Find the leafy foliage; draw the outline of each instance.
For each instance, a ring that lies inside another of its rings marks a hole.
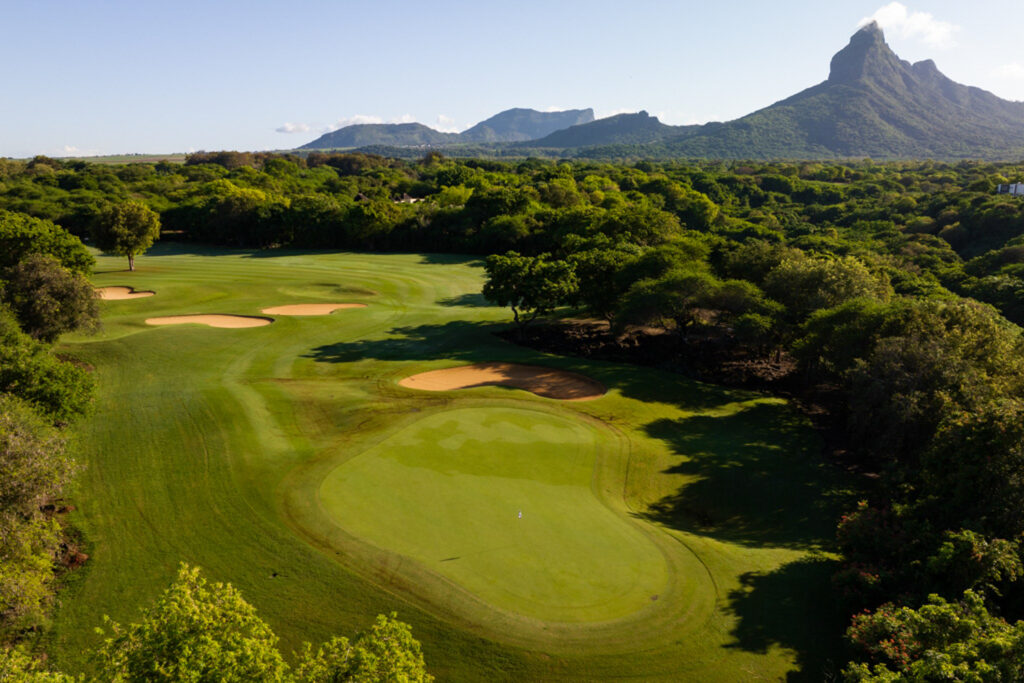
[[[53,342],[63,333],[76,330],[94,331],[99,325],[99,313],[93,288],[82,274],[65,269],[55,257],[39,254],[32,254],[5,271],[6,281],[2,291],[2,298],[11,308],[24,331],[34,338],[46,342]]]
[[[134,271],[134,257],[146,251],[160,235],[160,217],[146,205],[137,201],[129,201],[111,206],[98,215],[93,227],[93,237],[100,249],[108,253],[127,256],[129,261],[129,269]]]

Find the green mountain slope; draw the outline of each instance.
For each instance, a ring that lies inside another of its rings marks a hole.
[[[513,108],[502,112],[462,132],[459,136],[459,142],[512,142],[538,139],[565,128],[594,121],[594,112],[591,108],[551,112],[542,112],[531,109]]]
[[[457,134],[439,132],[419,123],[404,123],[402,124],[354,124],[325,134],[315,140],[300,147],[299,149],[319,149],[360,147],[372,145],[416,146],[449,144],[457,141]]]
[[[982,89],[961,85],[944,76],[931,60],[911,64],[898,58],[885,42],[881,29],[871,22],[855,34],[847,47],[832,58],[829,80],[733,122],[706,125],[697,134],[671,141],[665,148],[671,155],[722,157],[812,157],[937,158],[1010,157],[1024,153],[1024,103],[1006,101]]]
[[[621,114],[574,126],[554,132],[543,138],[524,143],[519,146],[546,148],[567,148],[614,144],[641,144],[655,142],[678,137],[689,129],[694,129],[699,127],[672,126],[661,123],[657,117],[652,117],[645,110],[632,114]]]

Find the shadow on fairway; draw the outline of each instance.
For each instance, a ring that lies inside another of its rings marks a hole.
[[[713,385],[690,381],[674,376],[670,380],[656,370],[577,358],[553,356],[515,345],[499,337],[496,333],[508,328],[504,323],[453,321],[443,324],[395,328],[389,331],[387,338],[342,342],[316,347],[304,356],[319,362],[342,363],[369,359],[389,361],[461,360],[468,362],[505,361],[554,367],[585,375],[602,383],[610,390],[617,389],[623,396],[646,402],[659,402],[675,405],[687,411],[709,410],[735,401],[753,398],[756,394],[726,390]]]
[[[450,265],[456,264],[482,268],[484,265],[484,260],[479,256],[433,253],[420,253],[421,263],[427,264]]]
[[[441,306],[456,307],[472,307],[476,308],[493,307],[494,305],[487,301],[485,297],[480,293],[469,293],[441,300],[437,301]]]
[[[683,475],[692,480],[673,494],[656,502],[641,516],[676,529],[758,547],[770,546],[805,549],[819,546],[832,538],[837,515],[832,471],[821,461],[819,444],[802,418],[785,404],[762,403],[728,416],[696,416],[680,420],[658,420],[646,426],[646,433],[667,443],[681,459],[665,473]]]
[[[845,621],[829,579],[838,567],[838,562],[821,558],[809,558],[786,564],[772,572],[750,572],[740,576],[741,586],[729,592],[727,610],[739,619],[731,634],[735,640],[724,647],[763,654],[778,646],[795,651],[798,670],[789,674],[787,682],[834,680],[845,659],[840,636],[845,626]]]
[[[495,325],[458,321],[454,321],[441,325],[427,325],[412,327],[395,328],[389,331],[389,337],[384,339],[367,339],[326,345],[314,348],[305,356],[320,362],[340,363],[360,361],[366,359],[400,361],[447,359],[479,359],[481,346],[494,348],[497,339],[490,332]]]

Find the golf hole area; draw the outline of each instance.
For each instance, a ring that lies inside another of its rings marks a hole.
[[[489,362],[454,367],[421,373],[404,378],[398,382],[403,387],[427,391],[448,391],[487,386],[505,386],[524,390],[546,398],[568,401],[585,401],[598,399],[608,392],[603,384],[580,374],[548,367],[501,362]]]
[[[362,541],[412,560],[432,573],[458,585],[488,605],[526,617],[561,623],[590,623],[625,618],[649,606],[653,596],[664,592],[671,573],[658,547],[631,522],[601,503],[592,489],[600,449],[608,447],[609,436],[591,424],[568,417],[528,409],[488,406],[441,411],[416,421],[329,472],[320,485],[318,499],[334,524]]]

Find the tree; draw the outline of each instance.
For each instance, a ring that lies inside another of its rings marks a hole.
[[[400,681],[404,683],[428,683],[434,679],[427,672],[419,643],[412,636],[410,627],[397,619],[397,615],[393,613],[389,616],[378,615],[374,625],[368,632],[361,634],[353,645],[345,638],[334,638],[314,651],[308,642],[300,656],[294,679],[306,683],[331,683],[345,681],[372,683],[379,681]]]
[[[577,281],[571,265],[563,261],[548,261],[546,254],[531,258],[511,251],[504,255],[493,255],[487,258],[485,268],[488,279],[483,288],[483,295],[490,301],[500,306],[509,306],[512,310],[515,322],[520,329],[541,315],[548,313],[572,300],[577,290]]]
[[[53,597],[54,565],[53,558],[60,541],[60,528],[54,520],[46,518],[40,511],[42,504],[58,496],[70,480],[75,468],[71,459],[66,455],[64,442],[51,427],[25,403],[13,397],[0,395],[0,628],[24,628],[36,625],[41,621]]]
[[[893,293],[887,278],[876,276],[860,261],[852,256],[834,259],[808,258],[802,255],[784,260],[767,275],[764,285],[766,291],[770,297],[784,304],[793,320],[802,321],[816,310],[833,307],[855,298],[872,298],[887,301]]]
[[[412,637],[410,627],[395,616],[378,615],[374,626],[351,643],[347,638],[334,638],[315,649],[307,642],[297,656],[297,667],[292,673],[276,647],[278,638],[231,584],[209,583],[199,575],[199,569],[182,565],[174,582],[152,608],[144,610],[142,621],[125,627],[105,619],[112,633],[99,648],[100,681],[164,681],[204,683],[256,682],[323,683],[358,682],[430,683],[434,678],[427,673],[419,642]]]
[[[39,660],[35,659],[22,649],[17,647],[7,648],[0,646],[0,681],[11,683],[79,683],[82,679],[61,673],[48,671]]]
[[[0,210],[0,269],[5,269],[16,265],[29,255],[34,254],[50,255],[58,260],[62,266],[73,272],[88,275],[96,261],[77,237],[51,222],[23,214]]]
[[[93,386],[92,378],[86,370],[69,362],[63,361],[54,356],[49,347],[33,340],[21,331],[14,317],[5,306],[0,305],[0,394],[9,393],[28,402],[49,420],[55,423],[65,423],[85,413],[88,408]]]
[[[93,288],[83,275],[64,268],[55,257],[41,254],[31,254],[19,263],[5,271],[7,281],[2,290],[2,297],[14,313],[24,331],[34,338],[48,343],[56,340],[62,333],[77,330],[95,330],[99,323],[99,313]]]
[[[624,284],[619,275],[626,266],[636,261],[639,255],[637,246],[626,244],[590,249],[572,254],[568,260],[572,265],[579,281],[578,292],[578,301],[592,313],[607,320],[611,320],[620,301],[630,283]]]
[[[216,681],[220,682],[285,681],[287,666],[276,646],[278,639],[267,624],[258,617],[254,608],[229,584],[209,583],[199,575],[199,570],[183,564],[174,582],[151,608],[145,609],[141,622],[123,626],[105,618],[105,625],[111,633],[100,646],[98,654],[104,679],[115,681]]]
[[[93,237],[100,249],[111,254],[128,256],[129,270],[134,271],[134,256],[143,253],[159,238],[160,228],[159,216],[144,204],[138,201],[130,200],[123,203],[111,206],[100,213],[93,226]]]
[[[684,334],[687,328],[697,320],[698,312],[705,307],[720,285],[718,280],[702,269],[677,268],[656,279],[641,280],[633,285],[625,295],[616,315],[617,325],[637,324],[654,324],[673,328],[680,335]]]
[[[856,615],[846,637],[870,663],[852,663],[843,672],[846,682],[945,681],[1024,681],[1024,621],[1012,625],[988,613],[981,596],[966,590],[961,601],[951,603],[934,595],[918,610],[886,604],[874,612]]]

